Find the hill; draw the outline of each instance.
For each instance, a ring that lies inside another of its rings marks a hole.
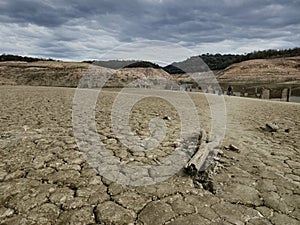
[[[90,62],[65,62],[50,60],[45,60],[39,61],[35,58],[9,55],[2,55],[0,58],[0,84],[23,85],[31,85],[77,87],[79,80],[89,69],[95,65],[100,70],[104,71],[104,67],[106,67],[105,73],[110,75],[111,80],[105,85],[111,87],[121,87],[139,79],[143,81],[137,85],[150,86],[155,83],[161,82],[164,86],[166,80],[172,80],[178,83],[192,82],[186,73],[206,72],[210,69],[202,60],[199,56],[192,57],[182,62],[176,62],[163,68],[156,64],[149,62],[128,60],[120,61],[118,60]],[[300,81],[300,56],[275,58],[280,54],[289,55],[296,54],[299,49],[276,51],[278,55],[275,54],[275,50],[269,50],[264,53],[260,52],[250,54],[246,57],[271,57],[268,59],[257,59],[249,60],[232,64],[224,69],[215,72],[220,83],[247,82],[247,83],[270,82],[276,83],[281,82]],[[216,63],[224,57],[232,60],[231,62],[238,59],[233,56],[220,55]],[[146,79],[151,80],[150,83],[145,81]],[[14,59],[22,61],[11,61]]]
[[[132,60],[109,60],[107,61],[92,61],[88,62],[91,63],[95,65],[107,68],[114,69],[118,69],[123,68],[129,65],[136,63],[138,61]]]
[[[26,62],[12,61],[7,62],[0,62],[0,84],[22,85],[47,86],[58,86],[73,87],[77,86],[79,79],[89,66],[89,64],[85,63],[73,63],[48,61]]]
[[[204,61],[198,56],[193,56],[186,60],[181,62],[176,62],[171,64],[172,67],[170,68],[176,68],[180,70],[184,71],[184,73],[191,73],[202,72],[206,72],[210,70],[210,69]]]
[[[234,64],[221,71],[218,72],[217,75],[219,82],[277,82],[296,81],[300,81],[300,56],[296,57],[283,58],[269,59],[256,59]]]
[[[233,64],[250,60],[257,59],[268,59],[283,58],[300,56],[300,48],[293,48],[295,49],[277,50],[272,50],[256,51],[251,53],[245,54],[203,54],[198,56],[194,56],[184,61],[180,62],[173,63],[165,67],[163,69],[171,74],[178,74],[188,72],[203,72],[208,70],[208,67],[210,70],[217,71],[222,70]],[[204,63],[200,62],[203,60]]]
[[[126,67],[131,68],[159,68],[164,70],[170,74],[181,74],[193,72],[204,72],[209,69],[215,71],[222,70],[233,64],[250,60],[257,59],[271,59],[280,58],[295,57],[300,56],[300,48],[292,48],[294,49],[276,50],[273,49],[261,51],[256,51],[246,54],[204,54],[196,56],[191,57],[181,62],[175,62],[171,64],[164,67],[160,67],[160,66],[151,62],[142,61],[134,60],[119,60],[97,61],[94,60],[90,61],[82,61],[85,63],[97,65],[103,67],[114,69],[118,69]],[[7,54],[2,54],[0,57],[0,62],[15,61],[27,62],[50,61],[55,61],[59,62],[59,60],[47,59],[36,58],[32,57]]]
[[[238,55],[240,54],[223,54],[225,55],[219,54],[203,54],[199,56],[209,67],[212,70],[222,70],[231,65],[237,63],[250,60],[257,59],[267,59],[284,58],[291,57],[300,56],[300,48],[293,48],[295,49],[275,50],[272,49],[268,50],[260,51],[256,51],[246,54]]]
[[[108,76],[112,78],[106,83],[106,87],[121,87],[134,81],[136,83],[130,85],[142,85],[149,86],[160,83],[165,85],[165,80],[172,80],[172,76],[163,70],[162,69],[148,68],[125,68],[117,70],[96,66],[86,63],[75,62],[71,63],[67,62],[42,61],[34,62],[18,62],[11,61],[7,62],[0,62],[0,84],[5,85],[22,85],[45,86],[54,86],[77,87],[79,81],[82,76],[96,72],[97,78],[101,78],[101,76]],[[91,84],[92,88],[97,86],[95,82]],[[140,80],[138,84],[136,80]]]
[[[59,61],[57,60],[49,59],[37,58],[33,57],[23,56],[8,54],[4,54],[0,55],[0,62],[11,61],[16,61],[29,62],[46,61]]]

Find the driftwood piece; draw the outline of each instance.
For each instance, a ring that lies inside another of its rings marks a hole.
[[[198,150],[197,148],[196,152],[186,165],[185,168],[187,172],[193,175],[197,174],[201,167],[203,162],[203,158],[205,154],[207,146],[206,142],[207,138],[207,134],[206,134],[205,130],[202,129],[201,132],[201,138],[200,140]]]
[[[217,157],[219,151],[216,148],[215,142],[208,139],[211,139],[204,130],[201,130],[201,138],[198,144],[198,148],[196,152],[190,160],[185,167],[186,172],[193,177],[193,181],[196,186],[200,186],[214,194],[217,192],[213,179],[213,175],[216,174],[219,169],[223,167],[221,163],[223,161]],[[224,155],[223,151],[220,155]]]

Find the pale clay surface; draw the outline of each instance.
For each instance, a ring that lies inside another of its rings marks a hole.
[[[300,104],[292,104],[245,99],[225,96],[228,115],[226,135],[222,146],[233,144],[240,148],[240,153],[224,150],[224,155],[219,159],[224,167],[213,178],[216,194],[212,193],[194,185],[191,177],[182,171],[165,181],[155,185],[136,187],[126,187],[110,181],[100,176],[87,162],[81,154],[75,142],[72,126],[72,102],[75,89],[60,88],[0,86],[0,224],[77,224],[115,224],[162,225],[219,224],[280,225],[284,224],[295,225],[300,224],[300,113]],[[144,138],[149,134],[148,125],[150,119],[156,116],[163,118],[166,114],[172,119],[165,121],[168,129],[166,137],[158,148],[148,152],[127,150],[115,137],[109,123],[111,105],[116,94],[112,92],[105,92],[99,100],[96,115],[97,129],[102,141],[112,153],[122,161],[132,165],[157,164],[173,151],[177,144],[180,128],[179,118],[172,106],[161,100],[146,99],[133,108],[130,122],[134,131]],[[203,94],[190,94],[199,112],[202,128],[209,130],[209,109]],[[280,130],[273,133],[263,131],[258,127],[263,126],[268,122],[277,122]],[[284,131],[290,127],[289,133]]]

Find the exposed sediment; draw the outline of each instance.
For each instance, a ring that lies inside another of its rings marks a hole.
[[[216,161],[221,168],[212,175],[213,191],[206,190],[196,184],[194,179],[182,170],[163,182],[148,186],[130,187],[113,182],[98,174],[89,164],[78,148],[72,126],[72,102],[75,90],[64,88],[21,87],[0,86],[0,224],[136,224],[141,225],[154,224],[158,225],[167,224],[175,225],[194,224],[261,224],[280,225],[285,224],[296,225],[300,223],[300,142],[300,105],[296,104],[246,99],[225,96],[228,115],[226,135],[222,146],[234,145],[239,148],[240,152],[223,149]],[[130,122],[133,131],[143,138],[149,135],[148,122],[155,116],[163,119],[167,115],[171,120],[164,120],[168,129],[166,137],[158,148],[150,151],[130,151],[124,148],[110,127],[110,114],[111,106],[117,94],[113,92],[105,92],[100,96],[96,111],[97,131],[102,141],[110,152],[121,161],[133,165],[157,165],[175,150],[178,143],[180,128],[179,117],[173,107],[164,101],[147,98],[137,104],[132,111]],[[210,113],[208,104],[203,94],[197,93],[190,95],[197,107],[202,129],[210,129]],[[270,122],[276,122],[278,129],[275,133],[259,128]]]

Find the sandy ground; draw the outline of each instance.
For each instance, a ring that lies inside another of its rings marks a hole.
[[[216,159],[220,166],[213,178],[214,191],[205,190],[182,170],[163,182],[146,186],[132,187],[119,184],[99,175],[83,156],[75,141],[72,123],[72,105],[75,89],[43,87],[0,86],[0,224],[155,224],[185,225],[196,224],[247,224],[251,225],[272,224],[300,224],[300,112],[300,104],[274,102],[226,96],[227,124],[226,134],[220,148],[223,152]],[[97,131],[104,145],[118,160],[129,165],[156,165],[161,163],[168,155],[172,153],[180,141],[180,123],[178,114],[172,105],[163,100],[149,97],[137,103],[132,110],[130,117],[130,124],[133,132],[144,138],[149,135],[148,123],[154,117],[163,118],[168,116],[165,122],[167,128],[166,136],[158,147],[149,151],[134,151],[123,146],[113,132],[110,122],[111,108],[117,93],[107,90],[99,97],[96,112]],[[190,95],[196,106],[202,129],[209,130],[211,116],[208,104],[203,94],[194,93]],[[276,132],[263,131],[260,127],[264,127],[267,122],[276,122],[280,129]],[[240,153],[222,149],[231,143],[240,148]]]

